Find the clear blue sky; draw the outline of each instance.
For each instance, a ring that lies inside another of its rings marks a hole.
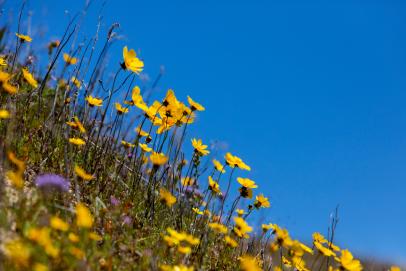
[[[139,49],[146,64],[146,72],[154,77],[162,64],[167,70],[160,86],[162,95],[168,87],[174,88],[180,98],[189,94],[206,106],[207,110],[202,114],[191,132],[205,141],[219,140],[228,146],[228,150],[242,157],[253,169],[249,176],[258,182],[263,192],[271,197],[273,207],[261,214],[267,219],[287,227],[295,237],[308,241],[313,231],[325,232],[335,205],[340,204],[340,221],[337,234],[338,244],[360,254],[406,263],[406,15],[406,4],[402,1],[168,1],[116,1],[107,1],[104,12],[105,28],[112,22],[119,22],[124,40],[116,43],[111,50],[111,63],[116,64],[121,58],[121,50],[124,45]],[[67,21],[64,10],[74,12],[80,9],[82,1],[35,0],[29,2],[29,9],[34,11],[32,20],[34,24],[42,24],[47,30],[47,37],[60,34]],[[102,4],[96,0],[86,20],[84,33],[93,33],[96,25],[96,14]]]

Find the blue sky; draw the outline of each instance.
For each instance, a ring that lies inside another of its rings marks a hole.
[[[313,231],[326,232],[330,214],[338,203],[340,219],[337,234],[338,244],[362,255],[406,263],[406,166],[406,4],[401,1],[144,1],[107,1],[104,11],[104,29],[112,22],[119,22],[123,39],[112,46],[110,63],[115,66],[121,59],[121,50],[124,45],[139,49],[146,65],[146,72],[153,78],[159,70],[160,65],[164,65],[166,72],[160,85],[160,97],[171,86],[180,98],[189,94],[206,106],[207,110],[199,116],[198,122],[191,130],[191,136],[201,137],[205,142],[219,140],[230,151],[243,158],[253,169],[249,176],[258,182],[262,192],[270,196],[273,206],[261,214],[266,220],[278,223],[288,228],[295,237],[308,241]],[[80,9],[82,1],[59,1],[37,0],[29,2],[28,8],[33,11],[32,23],[43,25],[47,37],[58,37],[67,21],[64,9],[74,13]],[[96,0],[85,20],[82,34],[93,33],[96,27],[96,16],[102,2]]]

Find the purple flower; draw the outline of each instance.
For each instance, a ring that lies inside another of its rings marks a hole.
[[[123,224],[128,225],[130,225],[132,223],[132,219],[128,216],[127,215],[123,217]]]
[[[44,188],[54,188],[65,192],[69,190],[70,184],[69,180],[66,179],[61,176],[54,174],[45,174],[41,175],[38,175],[35,180],[35,183],[37,187]]]
[[[111,195],[110,200],[110,201],[113,206],[117,206],[121,203],[120,202],[116,197],[112,196]]]

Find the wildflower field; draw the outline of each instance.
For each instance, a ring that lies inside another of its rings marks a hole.
[[[114,44],[122,47],[122,58],[105,65],[110,47],[116,40],[117,24],[111,25],[103,37],[98,31],[78,45],[73,42],[80,27],[78,17],[74,15],[58,39],[48,41],[47,47],[38,52],[29,49],[40,37],[31,36],[23,25],[27,12],[24,1],[18,13],[18,25],[9,25],[2,17],[0,33],[0,270],[250,270],[373,270],[345,248],[345,244],[337,245],[334,235],[338,221],[336,216],[323,232],[314,231],[311,244],[294,239],[294,233],[268,219],[267,224],[255,225],[248,221],[260,208],[270,208],[273,202],[249,176],[252,164],[239,156],[237,149],[212,158],[203,132],[201,138],[189,138],[188,127],[194,124],[197,115],[204,119],[205,105],[198,102],[200,97],[178,97],[171,88],[161,95],[148,92],[145,86],[139,85],[144,67],[149,62],[137,53],[137,44]],[[381,265],[374,270],[401,270],[395,266]],[[37,53],[48,56],[39,61],[35,57]],[[95,50],[95,44],[101,44],[101,50]],[[112,71],[113,76],[108,76],[106,71]],[[152,83],[159,84],[159,78]]]

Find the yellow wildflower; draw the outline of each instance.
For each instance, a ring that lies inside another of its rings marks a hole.
[[[76,223],[78,227],[87,228],[91,228],[94,220],[92,215],[90,211],[84,204],[80,203],[79,202],[76,206]]]
[[[80,80],[74,76],[71,77],[71,82],[79,89],[80,89],[82,84]]]
[[[49,269],[46,265],[39,263],[35,263],[33,267],[33,271],[48,271]]]
[[[236,241],[229,236],[225,236],[224,239],[225,243],[229,246],[233,248],[237,247],[238,245],[237,241]]]
[[[101,241],[103,239],[100,235],[95,232],[91,232],[90,234],[89,232],[89,238],[95,241]]]
[[[143,70],[144,66],[144,65],[143,61],[138,58],[135,51],[132,48],[129,52],[127,47],[126,45],[123,49],[123,56],[124,62],[122,66],[125,69],[127,69],[137,74],[138,74]]]
[[[3,251],[6,257],[11,261],[17,265],[23,267],[28,267],[29,259],[31,255],[31,252],[28,246],[25,244],[19,239],[16,239],[5,242]]]
[[[148,145],[147,144],[139,143],[140,148],[145,152],[151,152],[152,150],[152,148],[148,147]]]
[[[227,154],[226,152],[225,158],[227,165],[228,165],[233,168],[236,167],[237,167],[244,170],[250,171],[251,169],[248,165],[244,163],[242,159],[236,156],[235,156],[228,152]]]
[[[217,194],[220,194],[221,193],[219,184],[215,181],[213,179],[210,175],[208,178],[209,182],[209,191],[210,189],[213,193]]]
[[[257,259],[249,255],[243,255],[243,256],[239,258],[240,262],[240,266],[241,270],[246,271],[262,271],[262,268],[260,268],[259,263]]]
[[[161,188],[160,191],[160,197],[161,201],[167,205],[169,207],[171,207],[175,202],[176,204],[176,197],[173,196],[170,192],[163,188]]]
[[[135,146],[135,144],[133,144],[124,140],[122,140],[121,143],[125,148],[134,148]]]
[[[166,154],[154,152],[150,155],[150,159],[153,165],[156,166],[160,166],[165,164],[168,160],[168,157],[164,155]]]
[[[103,100],[98,98],[93,97],[90,95],[85,98],[85,99],[88,103],[90,107],[97,106],[97,107],[101,107],[103,102]]]
[[[87,143],[82,139],[80,138],[69,138],[69,142],[72,144],[79,146],[81,146]]]
[[[254,205],[256,208],[260,208],[260,207],[264,208],[268,208],[270,207],[270,203],[268,199],[269,198],[267,198],[263,196],[265,195],[261,194],[257,196],[256,197],[256,202],[255,200]]]
[[[7,61],[3,58],[5,57],[0,56],[0,66],[7,66]]]
[[[54,229],[66,232],[69,228],[69,224],[64,221],[60,218],[56,216],[52,216],[50,220],[50,226]]]
[[[213,230],[218,233],[222,234],[226,234],[228,232],[228,228],[225,225],[218,223],[213,222],[215,223],[209,223],[208,226]]]
[[[222,173],[225,173],[225,170],[223,166],[218,160],[214,159],[212,160],[214,161],[212,161],[216,170]]]
[[[74,170],[76,175],[80,177],[81,178],[86,181],[90,181],[90,180],[94,179],[94,176],[90,174],[87,173],[84,169],[77,165],[75,165]]]
[[[239,237],[248,239],[249,237],[248,233],[252,231],[253,230],[252,227],[250,227],[244,219],[240,217],[234,217],[235,225],[234,229],[233,229],[235,234]]]
[[[34,77],[28,70],[27,68],[23,68],[22,71],[24,79],[33,87],[36,88],[38,87],[38,83]]]
[[[64,53],[63,56],[63,58],[67,65],[74,65],[76,64],[78,59],[75,57],[73,57],[66,53]]]
[[[192,146],[193,146],[196,153],[202,156],[209,154],[209,151],[207,149],[208,146],[203,144],[201,139],[197,139],[193,138],[192,141]]]
[[[12,85],[7,81],[4,81],[2,84],[2,88],[7,92],[10,94],[14,94],[17,93],[17,87],[16,87]]]
[[[0,109],[0,119],[6,119],[10,117],[10,114],[8,110]]]
[[[73,246],[69,248],[69,252],[75,257],[80,260],[84,259],[85,257],[85,252],[82,250],[76,247]]]
[[[236,209],[237,215],[240,217],[245,214],[245,211],[242,209]]]
[[[183,254],[190,254],[192,250],[191,251],[191,247],[187,246],[179,246],[178,248],[178,252],[182,253]]]
[[[118,114],[125,114],[129,112],[129,109],[124,107],[119,103],[115,103],[115,107],[117,111]]]
[[[196,102],[189,96],[187,96],[188,102],[192,111],[204,111],[205,109],[202,105]]]
[[[354,259],[352,254],[350,251],[346,250],[342,250],[341,253],[340,262],[341,266],[344,270],[353,271],[361,271],[363,268],[359,260]]]
[[[202,210],[201,212],[198,208],[194,207],[193,206],[192,211],[199,215],[203,215],[204,214]]]
[[[77,236],[77,235],[73,233],[69,233],[68,238],[72,243],[76,243],[79,242],[80,238],[79,240],[79,236]]]
[[[31,42],[32,40],[32,39],[29,35],[25,35],[18,33],[16,33],[16,35],[20,40],[22,42]]]

